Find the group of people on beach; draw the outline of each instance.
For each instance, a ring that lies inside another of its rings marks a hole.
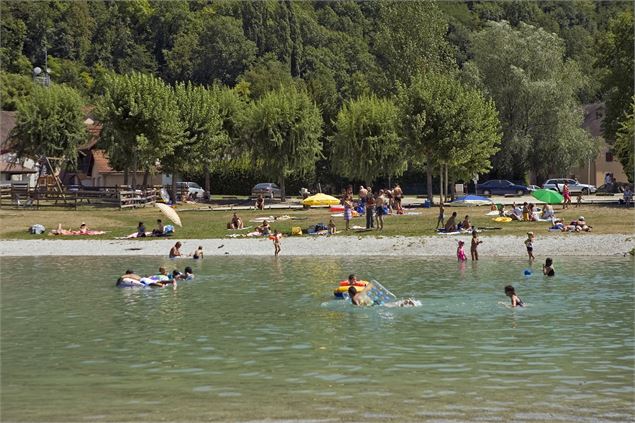
[[[384,216],[390,214],[403,214],[402,202],[403,192],[398,183],[392,190],[388,189],[379,189],[375,193],[371,187],[360,186],[358,193],[358,199],[354,201],[353,189],[353,185],[348,185],[342,193],[341,198],[341,203],[344,207],[345,230],[350,230],[350,223],[354,212],[361,214],[365,214],[366,222],[366,229],[375,229],[381,231],[384,227]]]

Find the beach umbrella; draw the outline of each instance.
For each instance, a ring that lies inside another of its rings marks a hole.
[[[485,197],[474,195],[468,195],[456,198],[456,199],[448,204],[459,206],[473,206],[490,205],[494,202],[490,199]]]
[[[557,204],[562,203],[564,199],[562,195],[555,191],[548,189],[539,189],[532,192],[531,195],[538,200],[547,204]]]
[[[181,219],[180,218],[176,211],[168,205],[163,203],[155,203],[155,206],[159,208],[163,214],[175,224],[179,226],[180,227],[182,227]]]
[[[306,206],[323,206],[338,205],[340,204],[340,200],[332,196],[321,193],[319,193],[312,196],[308,197],[302,201],[302,204]]]

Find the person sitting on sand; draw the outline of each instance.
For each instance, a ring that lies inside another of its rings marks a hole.
[[[328,233],[329,235],[333,235],[336,234],[336,226],[332,218],[329,220],[328,227]]]
[[[239,217],[238,217],[236,213],[234,213],[232,218],[228,226],[229,229],[233,229],[235,230],[244,228],[243,220]]]
[[[143,222],[139,222],[138,224],[136,237],[138,238],[141,237],[146,237],[146,231]]]
[[[181,242],[176,242],[176,243],[170,250],[169,254],[169,258],[174,258],[179,257],[181,256],[180,247],[182,246]]]
[[[461,222],[460,227],[461,230],[468,230],[472,227],[471,223],[469,219],[469,215],[465,215],[465,217],[463,221]]]
[[[264,208],[264,198],[261,193],[257,198],[255,204],[256,209],[261,210],[265,209]]]
[[[586,232],[590,232],[592,228],[591,226],[587,225],[587,224],[584,217],[580,216],[577,221],[576,224],[576,232],[584,231]]]
[[[524,307],[524,304],[520,298],[516,295],[514,286],[508,285],[504,288],[505,294],[505,295],[509,297],[511,300],[511,306],[514,307]]]
[[[161,219],[157,219],[157,228],[153,229],[152,234],[152,236],[163,236],[164,234],[164,226]]]
[[[260,226],[256,227],[257,232],[258,232],[262,235],[266,236],[270,234],[271,230],[271,228],[267,221],[268,220],[263,220],[262,224]]]
[[[455,232],[457,229],[456,216],[457,218],[457,212],[453,212],[451,216],[447,221],[444,228],[446,233],[447,232]]]

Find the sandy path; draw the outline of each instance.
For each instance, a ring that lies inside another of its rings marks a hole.
[[[355,236],[321,237],[283,237],[281,256],[352,256],[361,255],[384,256],[455,256],[458,238],[466,241],[466,250],[469,256],[469,236],[401,237],[369,237],[359,238]],[[57,240],[45,239],[23,240],[0,240],[0,257],[17,256],[155,256],[166,255],[178,238],[154,240]],[[622,255],[635,247],[635,236],[623,235],[599,235],[583,233],[575,234],[541,236],[539,233],[533,247],[537,258],[548,256],[603,256]],[[182,241],[184,245],[180,250],[184,253],[191,253],[199,245],[203,246],[206,255],[251,255],[256,256],[273,254],[273,246],[271,241],[266,239],[209,239],[199,240],[190,239]],[[490,256],[525,257],[526,251],[523,242],[525,238],[516,236],[490,236],[483,234],[480,238],[485,242],[479,246],[479,253],[482,257]]]

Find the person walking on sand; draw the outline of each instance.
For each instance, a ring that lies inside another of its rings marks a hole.
[[[474,228],[472,233],[471,248],[470,246],[471,254],[471,260],[474,261],[478,261],[478,253],[477,249],[478,245],[482,243],[484,241],[479,240],[477,232],[476,228],[475,230]]]
[[[563,209],[566,209],[571,203],[571,196],[569,187],[566,181],[565,180],[563,187],[563,194],[564,200],[563,205]]]
[[[176,242],[176,243],[170,250],[169,254],[169,258],[174,258],[179,257],[181,256],[180,247],[182,246],[181,242]]]
[[[531,262],[535,260],[535,258],[533,252],[533,243],[535,239],[534,233],[532,232],[527,232],[528,237],[524,242],[526,247],[530,263]]]
[[[275,229],[273,235],[270,236],[270,238],[273,242],[274,248],[274,256],[278,256],[281,250],[281,234],[276,230]]]

